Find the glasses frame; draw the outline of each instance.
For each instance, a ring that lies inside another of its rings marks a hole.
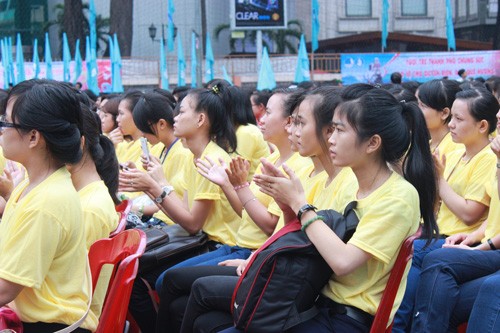
[[[0,130],[4,129],[5,128],[12,128],[21,129],[25,129],[23,126],[15,124],[10,122],[6,122],[5,119],[5,115],[1,115],[3,116],[0,116]]]

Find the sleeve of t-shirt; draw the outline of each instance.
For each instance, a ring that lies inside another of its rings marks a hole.
[[[194,200],[221,200],[221,190],[219,186],[213,183],[199,174],[196,174],[196,193],[194,196]]]
[[[61,240],[64,236],[64,232],[57,218],[46,212],[30,210],[22,212],[19,217],[18,222],[14,224],[12,228],[8,229],[8,234],[3,235],[0,247],[0,278],[28,287],[40,288],[43,281],[51,266]]]
[[[419,221],[410,221],[409,216],[415,215],[412,208],[404,201],[395,197],[390,200],[385,200],[375,205],[369,209],[361,219],[354,234],[348,243],[353,245],[368,253],[387,265],[397,253],[402,243],[409,235],[411,230]]]
[[[489,207],[489,197],[486,192],[485,183],[491,180],[491,172],[495,167],[496,160],[495,156],[491,154],[487,154],[477,161],[474,167],[469,180],[468,180],[464,198],[468,200],[472,200],[483,204]]]

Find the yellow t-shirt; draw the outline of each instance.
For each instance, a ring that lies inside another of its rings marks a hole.
[[[438,149],[440,158],[444,155],[444,156],[448,156],[449,153],[456,150],[462,150],[462,153],[465,149],[465,148],[463,144],[456,143],[453,141],[450,133],[447,133],[441,141],[436,148]]]
[[[297,171],[296,175],[300,180],[303,187],[307,202],[314,204],[314,198],[319,188],[321,183],[324,183],[324,179],[328,177],[327,173],[324,170],[312,176],[310,175],[314,170],[314,166],[315,165],[311,164],[305,167],[304,167]],[[276,212],[279,210],[280,216],[275,229],[274,233],[280,230],[284,225],[284,217],[277,203],[274,201],[269,209]]]
[[[465,199],[475,201],[483,204],[489,207],[489,200],[484,184],[491,180],[491,170],[495,169],[497,158],[488,145],[469,160],[464,162],[462,159],[463,151],[459,150],[452,152],[448,154],[444,173],[444,177],[452,189],[459,195]],[[441,234],[446,235],[451,235],[459,233],[469,233],[477,229],[487,216],[488,210],[474,225],[468,226],[459,219],[446,205],[444,201],[442,201],[437,217],[438,226]]]
[[[82,221],[82,213],[79,196],[74,188],[68,171],[63,167],[56,171],[39,184],[20,200],[20,196],[29,183],[29,179],[25,180],[15,188],[7,205],[0,226],[0,277],[25,287],[10,305],[24,322],[37,322],[71,324],[80,319],[86,310],[91,291],[84,287],[88,284],[86,271],[87,259],[84,228]],[[81,327],[95,332],[96,326],[88,318]]]
[[[302,174],[301,171],[304,168],[308,168],[309,173],[305,172],[308,176],[312,171],[313,166],[312,161],[309,157],[303,157],[296,151],[285,163],[289,168],[293,170],[296,175]],[[278,205],[274,202],[268,206],[268,212],[276,216],[281,216],[282,212]],[[278,225],[277,225],[275,232],[280,229]],[[303,182],[302,178],[300,182]],[[281,223],[278,220],[278,224]],[[283,225],[283,223],[280,224]]]
[[[319,209],[317,210],[333,209],[343,213],[344,206],[338,207],[334,207],[335,200],[341,191],[345,188],[351,186],[357,187],[357,180],[351,168],[345,167],[340,170],[340,171],[331,182],[327,186],[326,183],[329,177],[324,177],[319,184],[317,191],[312,199],[311,203]]]
[[[114,202],[110,196],[107,188],[103,181],[97,181],[89,184],[83,188],[78,192],[81,202],[86,239],[87,250],[97,240],[103,238],[107,238],[111,232],[115,230],[118,224],[119,216],[116,212]]]
[[[498,190],[498,185],[497,170],[496,168],[492,170],[493,172],[490,177],[490,181],[485,184],[486,191],[490,198],[490,204],[489,211],[487,219],[487,223],[484,235],[485,235],[481,242],[484,243],[489,239],[494,237],[500,233],[500,202]]]
[[[251,218],[245,209],[242,210],[242,221],[236,236],[236,244],[241,247],[252,249],[256,249],[262,245],[268,238],[268,237]],[[274,200],[272,197],[260,191],[258,186],[254,182],[250,182],[250,189],[256,198],[266,209]],[[280,156],[277,150],[266,159],[271,163],[276,163]],[[255,174],[261,174],[262,164],[257,167]]]
[[[353,186],[349,189],[350,195],[341,197],[344,202],[335,202],[333,206],[344,207],[351,201],[357,201],[356,213],[359,219],[359,223],[353,236],[348,243],[357,247],[371,255],[370,259],[351,273],[340,277],[334,274],[322,291],[324,295],[339,303],[356,307],[374,316],[378,308],[390,274],[404,240],[418,230],[420,218],[419,197],[415,188],[397,173],[393,172],[389,179],[380,187],[367,197],[360,200],[356,199],[357,186]],[[401,302],[406,288],[406,277],[411,264],[408,264],[400,286],[398,290],[389,321],[391,321]]]
[[[236,130],[237,144],[236,152],[232,154],[233,157],[239,155],[250,162],[250,168],[247,180],[251,181],[257,167],[260,163],[260,159],[269,155],[270,151],[268,146],[259,128],[252,124],[238,126],[240,127]]]
[[[162,164],[165,176],[170,185],[173,186],[176,193],[181,199],[183,198],[185,189],[183,185],[184,170],[191,164],[193,163],[193,155],[189,149],[184,148],[180,140],[177,140],[171,147],[166,156]],[[161,210],[156,213],[153,216],[161,220],[170,225],[175,223]],[[160,156],[161,150],[160,152],[155,156]]]
[[[135,163],[141,158],[142,152],[140,140],[130,141],[131,142],[124,141],[120,143],[116,146],[116,152],[119,163],[124,163],[130,161]]]
[[[104,238],[108,238],[110,233],[116,229],[118,222],[119,216],[116,212],[114,202],[110,196],[107,188],[103,181],[97,181],[89,184],[80,190],[78,193],[80,197],[83,215],[83,220],[86,238],[87,251],[95,241]],[[86,320],[91,321],[97,327],[103,304],[112,270],[111,267],[104,266],[101,272],[93,296],[90,310]]]
[[[213,201],[212,207],[209,213],[202,229],[208,234],[209,239],[232,246],[236,245],[236,234],[240,224],[241,219],[233,209],[219,186],[213,183],[198,173],[193,160],[186,166],[184,178],[184,187],[186,188],[188,196],[188,204],[191,209],[195,200],[209,200]],[[211,140],[203,152],[201,158],[208,156],[215,161],[221,158],[230,164],[230,156],[220,147]]]

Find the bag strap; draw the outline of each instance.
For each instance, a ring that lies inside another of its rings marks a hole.
[[[80,327],[83,322],[86,318],[90,310],[92,299],[92,277],[90,269],[89,261],[88,260],[88,255],[87,257],[86,268],[87,282],[87,286],[90,293],[89,295],[90,295],[87,306],[87,310],[86,311],[80,319],[71,325],[63,329],[53,332],[56,333],[67,333],[72,332],[79,327]]]
[[[231,313],[233,313],[234,307],[233,307],[238,289],[240,286],[250,267],[259,253],[267,248],[279,238],[284,235],[291,232],[297,231],[301,229],[301,223],[296,219],[287,224],[283,227],[277,232],[273,235],[260,247],[253,253],[249,262],[239,279],[234,289],[231,302]]]

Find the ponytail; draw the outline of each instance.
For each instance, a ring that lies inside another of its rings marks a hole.
[[[403,160],[403,172],[404,178],[412,184],[416,189],[419,195],[421,216],[424,222],[423,227],[423,235],[428,239],[427,244],[429,244],[432,238],[436,238],[439,234],[434,211],[437,198],[437,179],[432,156],[428,142],[429,134],[426,125],[425,118],[415,102],[401,102],[402,106],[402,114],[410,133],[410,143],[409,148]]]
[[[119,168],[119,164],[117,159],[115,150],[113,142],[108,138],[100,133],[98,147],[102,150],[103,154],[102,158],[94,160],[96,166],[96,170],[108,189],[108,191],[115,205],[119,204],[120,202],[116,195],[118,191]]]

